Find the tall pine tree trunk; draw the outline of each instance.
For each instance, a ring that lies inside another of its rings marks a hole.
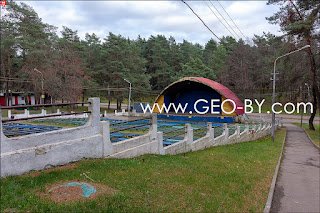
[[[320,109],[320,97],[318,85],[316,74],[316,69],[314,57],[311,51],[311,47],[310,49],[309,47],[308,52],[310,60],[311,67],[310,68],[312,79],[312,83],[313,103],[313,112],[309,120],[309,129],[311,130],[315,130],[313,123],[314,119],[317,109]]]
[[[319,103],[319,101],[317,101],[317,97],[315,95],[315,89],[314,86],[312,89],[313,93],[313,111],[310,117],[309,122],[309,129],[311,130],[315,130],[313,123],[316,113],[318,107],[316,106],[318,105],[317,102]]]

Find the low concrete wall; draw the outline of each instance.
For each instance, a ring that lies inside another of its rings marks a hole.
[[[157,130],[157,118],[156,114],[152,114],[151,122],[149,132],[145,135],[140,136],[112,144],[113,148],[113,154],[112,154],[107,157],[114,158],[131,158],[146,154],[162,154],[164,153],[163,149],[163,145],[162,134],[158,135]]]
[[[197,140],[190,143],[190,140],[188,140],[189,135],[192,133],[192,129],[186,128],[186,137],[182,141],[173,144],[164,148],[165,150],[165,154],[170,154],[172,155],[192,151],[196,151],[200,150],[214,146],[218,146],[231,144],[236,143],[252,141],[270,134],[271,132],[271,123],[264,124],[264,126],[259,125],[258,127],[254,125],[251,131],[249,131],[249,126],[247,123],[244,131],[240,133],[240,128],[238,124],[236,124],[236,130],[234,134],[229,136],[229,130],[226,124],[224,126],[224,132],[218,137],[214,138],[214,130],[212,127],[211,123],[207,123],[207,134],[203,137]],[[280,122],[276,122],[276,129],[282,124]]]
[[[181,153],[185,153],[191,151],[193,148],[193,131],[190,124],[186,124],[185,129],[185,136],[183,140],[179,142],[173,144],[164,148],[164,154],[169,155],[173,155]]]
[[[109,121],[100,121],[100,103],[99,98],[90,98],[89,101],[91,103],[88,108],[91,113],[87,122],[84,126],[24,136],[19,137],[7,138],[2,132],[2,122],[0,126],[1,160],[1,177],[12,175],[19,175],[34,170],[38,170],[58,165],[66,164],[70,162],[77,161],[83,158],[99,158],[103,157],[116,158],[128,158],[137,157],[144,154],[165,154],[163,146],[162,133],[157,132],[157,117],[155,113],[152,116],[150,128],[147,134],[116,143],[111,143],[110,136],[110,128]]]
[[[146,154],[172,155],[205,149],[214,146],[224,145],[255,140],[271,133],[271,123],[266,123],[262,125],[256,126],[250,131],[247,123],[245,130],[240,133],[239,125],[236,125],[236,130],[234,134],[229,137],[229,129],[225,123],[223,133],[218,137],[214,138],[214,130],[211,123],[207,123],[207,132],[205,136],[193,141],[193,131],[190,124],[186,124],[185,129],[185,136],[183,140],[163,148],[163,132],[157,132],[157,115],[152,113],[150,128],[147,134],[116,143],[111,143],[110,136],[110,128],[109,121],[100,121],[100,102],[99,98],[90,98],[88,110],[91,112],[88,121],[84,126],[18,137],[8,138],[3,134],[2,127],[2,122],[0,122],[1,168],[1,177],[12,175],[19,175],[34,170],[38,170],[58,165],[62,165],[85,158],[131,158]],[[277,127],[283,123],[277,121]]]
[[[212,123],[210,122],[208,123],[207,124],[207,133],[204,137],[200,138],[193,142],[193,147],[192,151],[195,151],[202,150],[209,147],[213,146],[215,144],[214,133],[214,128],[212,128]]]
[[[51,167],[57,165],[62,165],[66,164],[70,162],[77,161],[83,158],[97,158],[102,157],[101,140],[101,136],[95,135],[96,136],[91,136],[84,139],[80,139],[65,141],[58,143],[39,146],[27,149],[23,149],[11,152],[8,152],[1,154],[1,177],[12,175],[19,175],[28,172],[32,170],[38,170]]]
[[[104,147],[108,147],[107,143],[106,135],[101,134],[101,125],[99,112],[100,110],[100,103],[99,98],[89,98],[90,105],[87,109],[91,112],[88,121],[84,126],[36,134],[11,138],[7,138],[3,133],[2,128],[2,121],[0,125],[1,163],[1,177],[12,175],[17,175],[22,174],[31,170],[37,170],[47,168],[56,165],[60,165],[79,160],[82,158],[94,158],[103,157],[105,152]]]
[[[1,130],[1,153],[30,148],[37,146],[40,146],[48,144],[58,143],[62,141],[67,141],[77,139],[85,138],[89,136],[100,134],[100,117],[99,113],[100,107],[100,103],[99,98],[90,98],[89,101],[91,103],[88,108],[91,113],[87,122],[84,126],[59,130],[41,133],[37,134],[33,134],[24,136],[9,138],[3,135],[3,133]],[[2,129],[2,122],[1,127]]]

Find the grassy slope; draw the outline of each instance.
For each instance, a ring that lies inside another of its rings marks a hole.
[[[106,211],[121,212],[125,211],[134,212],[149,211],[147,212],[198,211],[215,212],[219,211],[230,212],[246,212],[250,211],[262,212],[266,201],[270,185],[281,149],[282,142],[285,134],[285,128],[276,132],[276,143],[270,143],[270,137],[263,138],[257,142],[251,142],[210,148],[202,151],[186,153],[186,155],[162,156],[148,155],[132,159],[91,159],[79,161],[76,168],[67,170],[41,171],[39,176],[32,177],[33,172],[25,175],[1,179],[1,210],[40,211],[106,212]],[[119,190],[118,194],[112,197],[108,196],[101,196],[97,199],[73,204],[58,204],[47,201],[37,195],[38,190],[44,192],[46,184],[53,184],[62,180],[70,180],[91,181],[79,175],[84,172],[91,172],[87,174],[97,182]]]

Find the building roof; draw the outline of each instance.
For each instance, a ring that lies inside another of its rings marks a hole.
[[[213,89],[223,96],[227,99],[230,99],[234,101],[237,107],[235,111],[237,115],[245,114],[244,113],[244,107],[241,101],[240,100],[231,90],[219,83],[209,79],[200,77],[186,77],[184,78],[177,80],[179,81],[174,82],[165,88],[159,95],[156,99],[156,100],[169,88],[175,84],[177,84],[184,81],[191,81],[203,84]]]

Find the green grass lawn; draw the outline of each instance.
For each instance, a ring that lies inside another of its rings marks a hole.
[[[1,180],[1,212],[8,212],[118,212],[235,212],[262,212],[266,201],[274,172],[280,153],[285,132],[284,128],[276,132],[276,142],[272,144],[270,137],[266,137],[254,142],[215,147],[200,151],[186,153],[185,155],[167,156],[147,155],[131,159],[89,159],[76,162],[76,168],[62,170],[57,168],[52,170],[29,173],[21,176],[9,177]],[[37,194],[39,192],[45,192],[46,185],[68,180],[91,181],[79,175],[86,172],[95,182],[106,185],[120,191],[112,196],[103,194],[94,200],[81,201],[77,203],[60,204],[49,201]]]
[[[320,125],[318,124],[314,124],[315,130],[311,130],[309,129],[309,125],[307,124],[303,124],[303,127],[306,131],[314,143],[318,145],[319,147],[320,145]],[[300,124],[296,123],[294,123],[295,125],[300,127]]]

